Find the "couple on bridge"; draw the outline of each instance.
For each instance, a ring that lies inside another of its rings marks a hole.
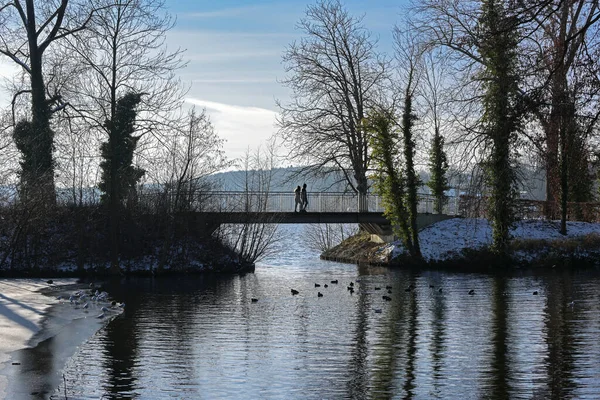
[[[294,190],[295,196],[295,212],[299,212],[297,210],[298,204],[300,204],[300,212],[306,212],[306,208],[308,204],[306,187],[307,187],[306,183],[302,186],[302,188],[298,185],[296,189]]]

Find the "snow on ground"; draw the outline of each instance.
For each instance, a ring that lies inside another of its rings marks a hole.
[[[422,254],[426,261],[441,261],[456,257],[463,249],[477,249],[492,244],[492,230],[488,221],[484,219],[454,218],[439,222],[423,229],[419,234],[420,245]],[[511,232],[512,238],[521,239],[554,240],[566,238],[558,232],[559,226],[559,221],[524,220],[517,222]],[[568,239],[591,234],[600,234],[600,224],[581,222],[567,222]],[[390,246],[391,255],[395,256],[402,253],[404,249],[400,242],[395,242]]]
[[[94,301],[81,297],[75,300],[81,300],[81,304],[89,301],[89,314],[87,309],[63,298],[77,291],[83,295],[82,289],[88,289],[87,285],[78,284],[76,279],[53,279],[52,283],[48,283],[47,279],[0,279],[0,400],[7,398],[10,389],[8,377],[12,372],[13,353],[24,348],[33,347],[42,341],[59,333],[75,319],[90,318],[89,329],[81,332],[92,334],[122,312],[121,307],[109,307],[110,299],[105,296],[102,300]],[[110,308],[105,317],[102,308],[103,304]],[[78,340],[87,340],[89,336],[75,335]],[[61,294],[61,301],[56,296],[57,292]],[[57,308],[51,306],[65,304]],[[101,311],[103,318],[98,317]],[[80,344],[76,341],[75,347]]]
[[[45,279],[1,279],[0,284],[0,399],[4,398],[7,384],[6,377],[1,373],[10,359],[9,353],[27,347],[28,342],[41,328],[41,322],[45,315],[45,311],[53,304],[59,301],[38,292],[40,290],[49,286]],[[74,280],[61,280],[62,284],[72,283]]]

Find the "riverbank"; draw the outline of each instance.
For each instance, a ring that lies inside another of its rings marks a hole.
[[[559,234],[559,221],[526,220],[517,222],[511,231],[512,237],[509,260],[500,260],[488,250],[492,240],[492,228],[486,219],[454,218],[431,225],[420,232],[419,237],[423,259],[416,261],[410,258],[401,242],[397,241],[389,244],[378,244],[370,241],[370,235],[362,233],[348,239],[337,246],[323,253],[321,258],[343,262],[363,263],[401,267],[405,266],[434,267],[438,268],[487,270],[500,263],[504,266],[508,264],[518,267],[551,266],[561,264],[573,265],[578,264],[595,265],[600,263],[600,224],[581,222],[567,222],[567,236]]]
[[[197,241],[189,241],[184,245],[172,247],[166,256],[161,252],[165,251],[158,244],[152,249],[147,250],[146,254],[120,258],[119,276],[162,276],[211,273],[230,274],[253,272],[255,268],[254,264],[245,262],[234,252],[215,240],[208,239]],[[75,252],[65,252],[64,257],[59,258],[45,264],[32,267],[25,266],[9,267],[0,268],[0,278],[48,278],[53,277],[72,278],[98,278],[114,276],[107,254],[95,260],[81,262]]]
[[[56,298],[58,294],[67,295],[73,291],[87,288],[87,285],[78,284],[75,279],[55,279],[50,282],[42,279],[0,279],[0,351],[0,399],[29,398],[33,393],[14,393],[11,387],[17,375],[20,380],[27,379],[32,366],[28,362],[43,362],[21,355],[25,351],[32,350],[60,334],[69,333],[69,340],[61,342],[64,351],[55,350],[52,364],[63,363],[75,352],[76,348],[109,322],[113,318],[120,314],[122,310],[114,309],[102,318],[97,318],[101,306],[93,304],[87,310]],[[38,383],[39,377],[29,377]],[[69,327],[77,323],[77,330]],[[61,344],[54,344],[57,349]]]
[[[28,342],[41,328],[41,321],[46,310],[54,303],[59,302],[41,294],[39,290],[48,285],[38,280],[20,280],[8,282],[0,280],[0,337],[3,337],[0,341],[0,399],[6,398],[6,390],[8,383],[8,379],[5,373],[10,363],[10,353],[26,347]]]
[[[25,218],[15,210],[3,210],[0,227],[0,277],[99,277],[113,275],[110,256],[114,245],[109,236],[109,222],[101,207],[58,208],[37,218]],[[184,216],[172,218],[162,214],[144,214],[140,212],[135,214],[124,214],[119,226],[118,245],[120,275],[136,276],[203,273],[207,272],[224,273],[236,273],[253,272],[254,265],[245,261],[233,250],[207,233],[208,228],[196,223],[189,223]]]

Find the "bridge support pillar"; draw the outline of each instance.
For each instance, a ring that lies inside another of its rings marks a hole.
[[[371,234],[371,241],[377,243],[391,243],[397,239],[393,232],[391,224],[369,223],[360,223],[360,228]],[[452,216],[440,214],[418,214],[417,219],[417,229],[420,231],[428,226],[447,219],[454,218],[456,216]]]
[[[390,243],[395,240],[395,236],[393,232],[392,228],[390,224],[366,223],[360,223],[361,229],[371,234],[371,241],[377,243]]]

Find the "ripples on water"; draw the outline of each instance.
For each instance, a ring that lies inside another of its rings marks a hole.
[[[463,399],[600,398],[600,312],[599,297],[600,275],[597,271],[572,272],[550,272],[544,275],[495,276],[433,272],[414,273],[382,268],[367,268],[321,261],[294,237],[289,236],[281,253],[258,266],[254,274],[230,277],[209,277],[159,280],[130,279],[111,289],[116,300],[127,302],[126,311],[84,345],[68,363],[65,372],[69,398],[210,399],[312,399],[369,398]],[[382,299],[386,285],[393,286],[390,303]],[[350,281],[359,281],[353,296],[345,289]],[[315,288],[313,283],[329,283],[329,288]],[[301,292],[292,297],[290,287]],[[331,279],[339,279],[339,285],[330,284]],[[416,289],[404,291],[411,284]],[[325,295],[318,299],[317,290]]]

